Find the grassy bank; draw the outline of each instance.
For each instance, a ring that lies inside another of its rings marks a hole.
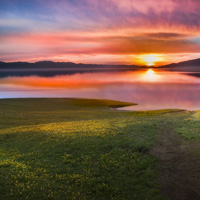
[[[182,119],[187,120],[191,116],[195,118],[195,114],[186,112],[178,112],[170,110],[160,111],[138,112],[131,112],[111,110],[110,107],[131,105],[126,103],[106,100],[62,99],[5,99],[0,101],[0,187],[0,198],[3,199],[69,199],[135,199],[139,200],[148,199],[156,200],[165,198],[161,193],[160,186],[158,180],[158,169],[159,167],[157,158],[149,153],[151,148],[157,143],[160,132],[160,127],[164,124],[173,127],[178,122],[177,132],[181,128]]]

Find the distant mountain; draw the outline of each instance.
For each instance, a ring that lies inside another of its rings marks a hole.
[[[93,68],[101,70],[103,68],[114,69],[118,69],[131,68],[131,69],[135,68],[139,68],[139,66],[133,65],[108,65],[90,64],[83,64],[81,63],[77,64],[70,62],[62,62],[44,61],[40,61],[35,63],[21,62],[10,62],[8,63],[4,62],[0,62],[0,69],[22,69],[26,70],[35,69],[66,69],[81,68],[86,69],[90,68],[93,69]]]
[[[70,62],[62,62],[44,61],[40,61],[35,63],[21,62],[11,62],[13,63],[0,62],[0,77],[15,76],[32,76],[30,75],[44,76],[48,77],[49,76],[62,75],[79,73],[94,72],[105,72],[124,71],[128,71],[126,70],[132,71],[140,69],[147,69],[147,67],[143,66],[143,67],[135,65],[110,65],[88,64],[83,64],[81,63],[77,64]],[[167,65],[159,67],[159,69],[164,69],[170,71],[187,72],[192,75],[196,76],[200,76],[200,59],[194,59],[196,60],[191,60],[178,63],[174,63]],[[155,67],[150,67],[153,68]]]
[[[161,68],[166,68],[171,71],[176,71],[191,72],[200,72],[200,58],[198,59],[196,59],[182,62],[169,64],[170,65],[161,66]]]
[[[59,62],[45,61],[42,61],[34,63],[22,62],[11,62],[13,63],[0,62],[0,77],[15,76],[28,76],[32,75],[43,76],[53,76],[58,75],[73,74],[78,73],[95,72],[122,71],[133,70],[131,71],[137,70],[142,67],[140,67],[135,65],[107,65],[87,64],[77,64],[70,62]]]
[[[38,69],[55,68],[53,69],[62,68],[67,68],[76,67],[76,64],[72,63],[67,63],[69,62],[64,63],[60,62],[60,63],[49,61],[40,61],[35,63],[21,62],[10,62],[8,63],[4,62],[0,62],[0,69],[22,69],[27,70],[33,69]]]
[[[61,62],[45,61],[41,61],[33,63],[23,62],[4,62],[0,61],[0,69],[9,69],[16,70],[14,69],[32,70],[36,70],[40,69],[41,70],[50,69],[54,70],[63,69],[92,69],[99,70],[106,69],[111,70],[109,69],[116,70],[114,69],[119,70],[119,69],[124,70],[130,69],[147,68],[146,66],[128,65],[111,65],[91,64],[83,64],[81,63],[77,64],[70,62]],[[187,70],[191,71],[196,70],[200,71],[200,58],[198,59],[190,60],[177,63],[173,63],[166,65],[158,67],[160,68],[169,68],[172,70]],[[153,68],[155,67],[150,67]]]

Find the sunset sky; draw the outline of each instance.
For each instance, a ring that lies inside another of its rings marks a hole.
[[[147,64],[149,61],[156,65],[160,65],[175,62],[197,58],[200,58],[200,0],[47,0],[0,0],[0,60],[9,62],[14,61],[24,61],[33,62],[41,60],[46,60],[81,63],[120,64]]]

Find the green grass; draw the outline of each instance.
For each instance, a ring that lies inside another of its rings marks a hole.
[[[120,101],[89,99],[85,100],[81,99],[13,99],[2,99],[0,102],[0,128],[9,128],[15,126],[31,125],[38,124],[56,122],[74,121],[83,120],[94,119],[98,118],[99,119],[103,119],[106,117],[115,117],[115,113],[111,112],[107,116],[109,106],[121,105],[124,106],[133,105],[129,103],[119,102]]]
[[[178,132],[184,139],[191,140],[200,141],[200,111],[192,111],[194,112],[189,112],[186,116],[182,118],[177,122],[176,123],[176,132]]]
[[[157,159],[149,153],[150,148],[156,144],[159,133],[159,127],[164,123],[173,126],[177,123],[181,126],[182,120],[189,124],[189,117],[195,118],[197,124],[199,119],[199,115],[185,112],[176,112],[179,110],[169,110],[142,112],[135,112],[117,111],[109,109],[109,107],[131,105],[128,103],[106,100],[72,99],[5,99],[0,101],[0,199],[18,200],[53,199],[59,200],[72,199],[134,199],[139,200],[150,199],[154,200],[165,199],[161,194],[158,179],[158,168]]]

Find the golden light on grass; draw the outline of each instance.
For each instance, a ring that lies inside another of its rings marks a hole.
[[[156,64],[157,63],[161,61],[163,61],[163,59],[160,55],[156,54],[143,54],[145,55],[141,55],[139,58],[142,64],[144,64],[148,66],[155,66]]]

